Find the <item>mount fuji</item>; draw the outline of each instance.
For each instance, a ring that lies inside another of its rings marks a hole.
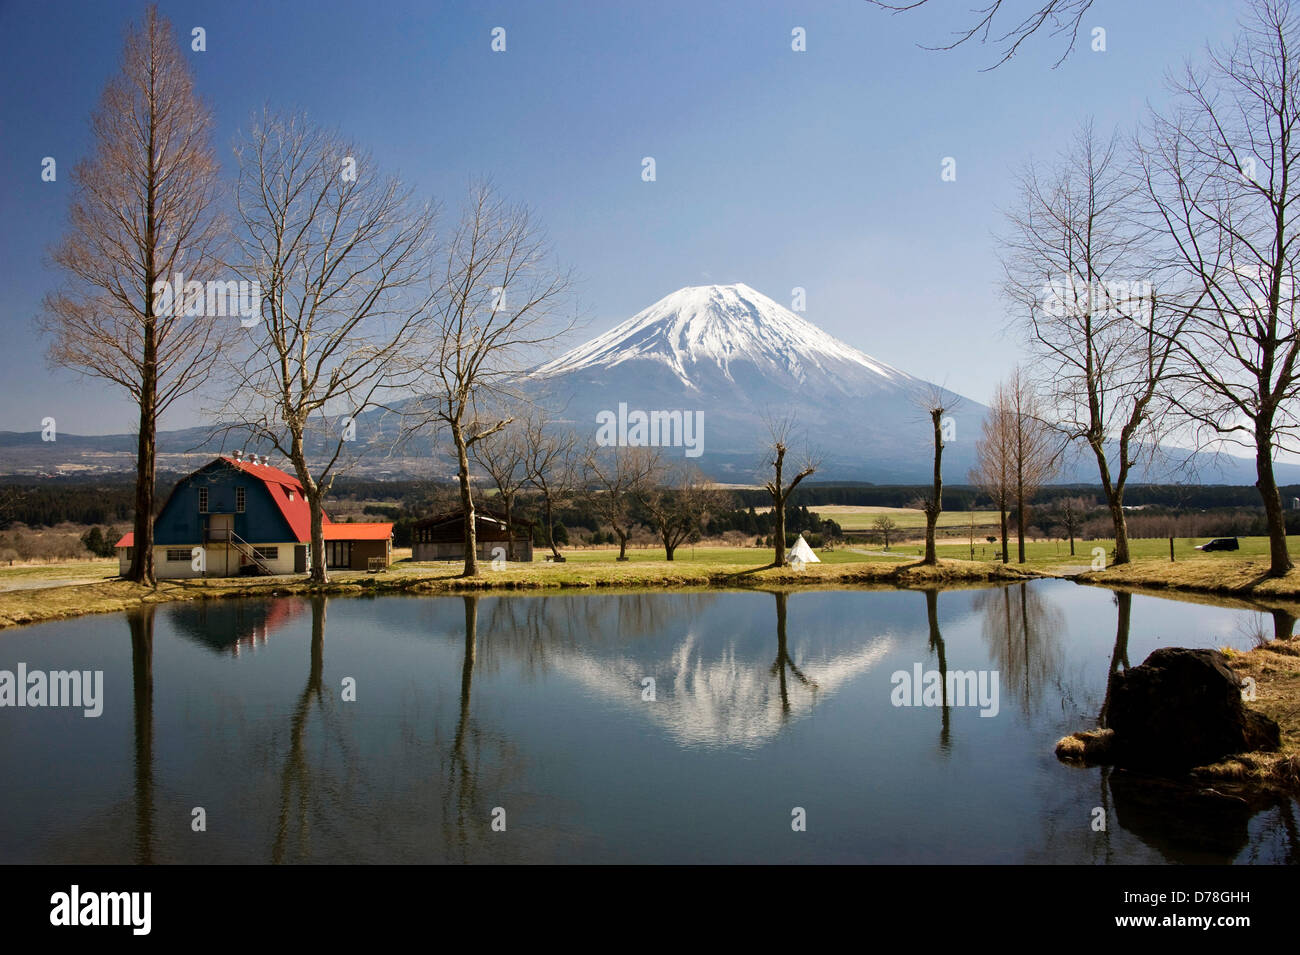
[[[673,292],[609,331],[534,369],[529,382],[564,410],[560,416],[582,433],[593,431],[601,413],[673,411],[702,414],[703,454],[696,462],[714,479],[752,483],[767,433],[765,416],[794,415],[796,424],[789,437],[796,453],[806,443],[822,460],[818,478],[916,484],[929,479],[933,439],[927,414],[916,401],[936,388],[841,341],[746,284],[687,287]],[[965,483],[984,407],[945,391],[954,406],[955,436],[946,443],[945,472],[954,483]]]

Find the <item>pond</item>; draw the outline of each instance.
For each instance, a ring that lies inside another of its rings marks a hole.
[[[74,707],[5,707],[0,738],[0,861],[53,863],[612,862],[813,862],[992,863],[1293,862],[1300,857],[1296,802],[1204,800],[1193,791],[1116,772],[1064,766],[1051,753],[1056,738],[1097,723],[1112,668],[1139,663],[1158,646],[1249,647],[1253,629],[1293,626],[1247,611],[1124,594],[1057,580],[949,591],[662,592],[469,597],[289,598],[178,604],[32,626],[0,634],[0,671],[103,671],[99,716]]]

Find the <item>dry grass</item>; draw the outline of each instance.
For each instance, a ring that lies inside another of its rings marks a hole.
[[[0,593],[0,628],[95,613],[122,611],[144,603],[239,597],[261,597],[318,592],[333,594],[418,593],[457,593],[494,590],[688,588],[734,589],[847,586],[927,587],[1021,580],[1031,576],[998,564],[944,560],[932,567],[883,561],[843,561],[810,565],[802,571],[743,563],[644,560],[624,562],[586,560],[555,564],[514,564],[496,572],[485,567],[480,578],[462,578],[458,565],[400,563],[381,575],[352,572],[334,573],[330,585],[315,589],[305,577],[231,578],[161,581],[156,588],[145,588],[116,578],[98,583]]]

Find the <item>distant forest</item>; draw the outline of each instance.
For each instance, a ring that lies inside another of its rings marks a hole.
[[[82,525],[121,524],[131,521],[134,497],[133,476],[116,478],[59,477],[34,483],[29,479],[0,477],[0,530],[15,523],[35,527],[47,527],[69,522]],[[419,481],[384,481],[340,478],[331,499],[338,502],[370,502],[369,513],[386,519],[415,518],[455,506],[452,496],[454,485]],[[1208,485],[1131,485],[1124,498],[1129,506],[1175,511],[1244,508],[1261,510],[1258,491],[1252,486]],[[789,510],[807,509],[830,505],[909,507],[928,489],[918,485],[884,485],[806,482],[792,494]],[[1067,498],[1104,499],[1100,487],[1085,485],[1043,487],[1032,502],[1034,510],[1054,511],[1056,502]],[[947,511],[983,510],[993,507],[990,498],[969,484],[945,486],[944,504]],[[771,506],[770,496],[761,488],[731,490],[735,508],[740,511]],[[565,508],[560,519],[570,527],[597,528],[596,519],[579,508]],[[1280,488],[1291,532],[1300,527],[1300,511],[1290,511],[1291,499],[1300,497],[1300,484]],[[180,475],[160,475],[157,499],[160,509]],[[749,530],[738,521],[726,520],[734,529]],[[761,520],[753,533],[765,533]]]

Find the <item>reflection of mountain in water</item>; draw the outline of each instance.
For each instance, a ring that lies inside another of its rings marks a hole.
[[[310,608],[310,602],[293,598],[280,598],[266,601],[228,600],[197,601],[193,603],[172,605],[165,609],[174,631],[216,652],[227,652],[234,656],[265,644],[269,634],[287,625]]]
[[[807,715],[817,703],[884,658],[894,639],[860,626],[828,625],[826,618],[801,617],[799,597],[773,593],[761,602],[736,596],[632,594],[582,600],[529,601],[527,607],[500,600],[490,613],[487,646],[527,651],[529,659],[577,681],[599,696],[640,710],[681,744],[757,745],[773,737],[784,723]],[[642,701],[643,679],[655,679],[655,701]]]

